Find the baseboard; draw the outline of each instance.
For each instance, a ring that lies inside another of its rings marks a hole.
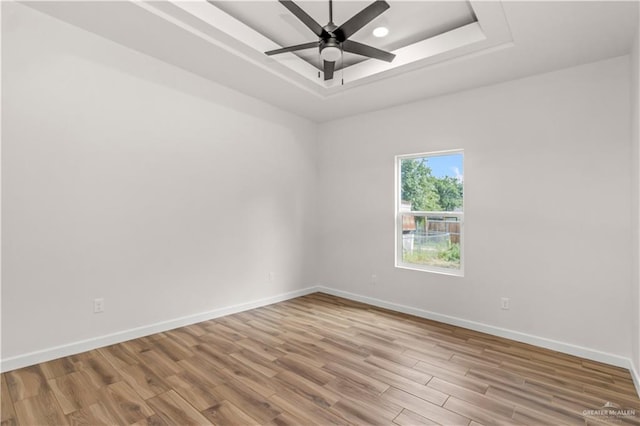
[[[393,303],[370,297],[318,285],[317,290],[332,295],[415,316],[465,328],[517,341],[592,360],[624,368],[630,368],[630,359],[613,354],[529,334],[446,315],[404,305]],[[636,389],[640,389],[636,382]]]
[[[481,323],[382,300],[323,286],[314,286],[244,303],[148,325],[54,347],[0,360],[0,371],[4,372],[79,353],[196,323],[284,301],[316,292],[321,292],[383,308],[469,329],[541,347],[620,367],[629,369],[637,391],[640,397],[640,374],[632,361],[628,358],[584,347]]]
[[[640,376],[639,372],[634,363],[632,360],[629,360],[629,365],[628,367],[637,392],[639,397],[640,397]]]
[[[317,287],[310,287],[303,289],[289,292],[244,303],[165,321],[84,340],[70,343],[0,360],[0,372],[5,372],[67,356],[76,354],[106,346],[149,335],[162,332],[192,324],[260,307],[302,296],[318,291]]]

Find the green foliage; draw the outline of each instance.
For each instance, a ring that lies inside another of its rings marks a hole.
[[[459,246],[458,244],[452,244],[450,247],[439,250],[415,250],[413,251],[403,250],[403,261],[407,263],[432,266],[444,268],[456,269],[460,269]]]
[[[402,200],[411,202],[411,211],[453,211],[462,206],[463,188],[462,183],[453,177],[447,176],[440,178],[434,177],[431,173],[431,169],[428,167],[426,158],[402,160],[401,165],[401,173],[402,185],[401,192]]]
[[[443,250],[438,253],[438,258],[448,262],[457,262],[459,265],[460,259],[460,247],[458,243],[449,243],[449,247],[447,249]]]
[[[438,212],[459,210],[463,203],[463,185],[456,177],[446,176],[439,178],[432,175],[432,171],[428,164],[428,158],[415,158],[401,161],[401,196],[403,202],[411,202],[411,211],[431,211]],[[456,269],[460,269],[460,243],[452,243],[450,235],[445,241],[431,240],[427,241],[421,240],[411,244],[411,249],[403,249],[403,261],[409,263]],[[438,224],[427,229],[426,217],[421,216],[415,217],[416,233],[425,236],[445,232],[445,228],[440,230]],[[449,228],[446,224],[446,232],[449,232]]]
[[[439,197],[434,180],[435,179],[431,174],[431,170],[426,164],[426,160],[422,159],[411,159],[409,160],[402,160],[401,167],[402,191],[402,200],[411,202],[413,211],[432,211],[439,210]]]
[[[447,176],[442,178],[434,178],[436,189],[439,195],[440,205],[444,211],[454,211],[458,208],[462,207],[463,185],[454,177]]]

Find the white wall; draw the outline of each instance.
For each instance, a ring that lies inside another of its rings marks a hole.
[[[322,264],[320,283],[351,293],[600,351],[629,359],[631,352],[631,243],[630,160],[629,60],[627,56],[326,123],[320,126],[319,148]],[[394,155],[463,148],[465,152],[465,233],[466,277],[462,278],[394,268]],[[510,311],[500,310],[500,296],[511,298]],[[371,284],[372,272],[378,275],[378,284]]]
[[[632,287],[633,291],[632,298],[633,305],[632,334],[632,341],[633,351],[632,360],[636,375],[640,373],[640,134],[639,130],[640,112],[640,36],[640,27],[634,39],[630,57],[631,81],[631,139],[632,153],[631,157],[632,181],[632,192],[631,196],[632,206]],[[637,384],[640,393],[640,376],[636,376]],[[640,23],[640,13],[638,19]]]
[[[637,96],[637,39],[635,47],[635,79],[629,78],[629,58],[619,58],[327,123],[320,126],[50,18],[22,5],[4,2],[3,7],[2,188],[2,355],[3,359],[300,289],[321,279],[323,285],[429,311],[607,352],[639,361],[638,294],[638,96],[629,108],[630,80]],[[393,155],[452,148],[465,148],[466,204],[466,277],[459,278],[393,268]],[[106,313],[92,314],[92,298],[105,297]],[[512,310],[500,311],[499,297],[511,297]],[[370,285],[372,272],[378,275],[378,284]],[[267,280],[268,271],[275,271],[275,281]]]
[[[2,195],[3,212],[2,329],[3,359],[116,332],[293,291],[314,283],[314,247],[316,164],[316,125],[310,122],[93,35],[18,4],[3,2]],[[93,315],[93,298],[104,297],[106,312]],[[275,273],[273,282],[267,279],[269,270]]]

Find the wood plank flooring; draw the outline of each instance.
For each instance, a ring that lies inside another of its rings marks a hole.
[[[640,403],[627,370],[440,323],[393,312],[323,294],[315,294],[1,374],[1,425],[253,425],[331,425],[361,424],[406,425],[605,424],[640,425]],[[606,403],[615,404],[611,411],[601,412]]]

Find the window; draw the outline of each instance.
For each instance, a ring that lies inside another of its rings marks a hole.
[[[463,151],[449,151],[396,156],[396,267],[407,268],[463,276],[463,226],[464,220],[463,205]]]

